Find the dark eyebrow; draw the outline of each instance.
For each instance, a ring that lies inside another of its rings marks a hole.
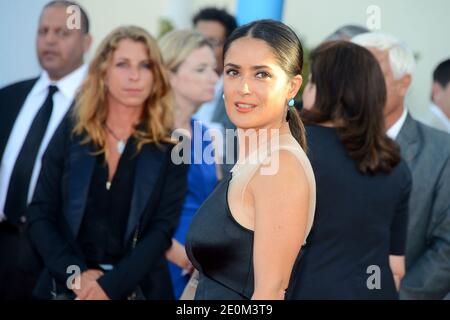
[[[224,66],[226,67],[231,67],[236,69],[240,69],[240,66],[235,64],[229,63]]]
[[[253,66],[250,68],[254,70],[265,69],[272,69],[269,66],[265,65],[255,65],[257,66]],[[238,65],[230,63],[229,63],[224,66],[226,67],[231,67],[237,69],[238,69],[242,68]]]

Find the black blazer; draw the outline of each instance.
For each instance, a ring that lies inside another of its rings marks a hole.
[[[114,269],[101,277],[98,282],[111,299],[123,299],[135,290],[138,283],[148,299],[169,299],[173,297],[165,256],[165,251],[170,247],[172,235],[177,224],[186,189],[187,165],[174,165],[170,156],[173,145],[163,143],[160,148],[153,144],[145,144],[139,154],[136,166],[131,206],[123,244],[129,248],[127,253]],[[72,120],[67,116],[56,132],[44,156],[42,168],[33,200],[28,209],[29,233],[34,244],[44,260],[46,268],[41,275],[34,293],[36,297],[46,299],[51,298],[52,283],[54,278],[59,285],[65,285],[68,278],[73,273],[67,273],[68,267],[72,265],[80,266],[81,272],[87,269],[83,254],[76,241],[84,213],[91,179],[95,163],[95,156],[91,155],[95,149],[92,144],[80,144],[83,137],[72,135]],[[132,237],[139,225],[139,239],[135,248],[131,248]]]
[[[0,161],[3,157],[4,150],[17,117],[28,95],[32,89],[38,78],[19,82],[0,89]]]

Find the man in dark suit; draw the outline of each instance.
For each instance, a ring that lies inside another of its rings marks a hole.
[[[414,120],[409,114],[405,106],[405,96],[411,84],[414,64],[414,57],[412,51],[403,43],[392,36],[380,33],[367,33],[355,37],[352,41],[369,49],[379,61],[384,74],[387,88],[388,97],[385,109],[385,123],[389,136],[397,141],[400,146],[402,156],[407,163],[412,173],[413,183],[409,206],[410,210],[409,215],[407,244],[406,249],[406,272],[401,283],[400,299],[444,299],[450,292],[450,136]]]
[[[89,21],[85,11],[74,2],[66,1],[52,1],[44,7],[40,17],[36,43],[38,59],[43,71],[40,77],[16,83],[0,89],[0,261],[0,299],[30,299],[41,267],[39,259],[35,254],[24,232],[26,223],[25,214],[26,208],[32,197],[41,166],[41,158],[53,134],[72,104],[78,89],[85,76],[87,67],[83,64],[83,56],[90,46]]]

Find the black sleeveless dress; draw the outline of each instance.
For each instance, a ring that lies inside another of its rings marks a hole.
[[[227,178],[223,179],[199,209],[193,219],[188,232],[185,246],[188,257],[200,275],[195,298],[197,300],[242,300],[251,299],[254,289],[253,246],[254,233],[237,222],[232,215],[227,200],[228,188],[232,175]],[[287,300],[290,295],[290,284],[285,297]],[[292,274],[290,283],[294,282],[295,274]],[[300,258],[301,253],[297,258],[296,266]],[[305,251],[303,246],[301,252]]]

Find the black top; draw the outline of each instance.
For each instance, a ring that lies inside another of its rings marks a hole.
[[[227,200],[228,187],[232,177],[231,173],[227,179],[223,179],[199,209],[193,219],[188,232],[185,245],[187,254],[194,267],[201,272],[196,293],[196,299],[205,300],[229,300],[249,299],[253,296],[254,288],[253,248],[254,232],[244,227],[237,222],[232,215]]]
[[[125,214],[128,220],[119,227],[125,229],[122,236],[118,236],[125,244],[125,251],[112,271],[106,272],[97,281],[111,299],[124,299],[139,287],[148,299],[169,299],[173,298],[165,253],[170,247],[173,233],[176,227],[186,191],[186,180],[188,166],[184,164],[176,165],[171,158],[174,144],[162,142],[158,145],[154,143],[144,144],[136,156],[132,188],[117,187],[117,197],[112,197],[111,209],[116,205],[115,200],[127,202]],[[94,172],[98,163],[94,152],[99,149],[92,143],[81,143],[86,139],[86,135],[73,134],[73,126],[72,117],[67,117],[58,128],[43,158],[43,165],[32,203],[28,206],[29,235],[46,264],[34,291],[34,295],[40,299],[50,299],[55,286],[65,292],[67,288],[66,283],[74,274],[66,271],[72,266],[79,266],[82,273],[90,268],[79,239],[80,229],[83,222]],[[123,160],[128,158],[123,155],[115,179],[128,172],[130,167]],[[139,226],[139,232],[136,246],[132,246],[135,233]],[[132,192],[131,201],[123,201],[128,191]],[[112,192],[114,187],[117,181],[113,181]],[[118,228],[120,223],[114,223]]]
[[[107,163],[104,154],[96,155],[96,162],[87,199],[86,208],[83,220],[78,237],[78,241],[85,255],[88,266],[92,268],[98,268],[98,264],[116,264],[122,257],[125,251],[124,241],[125,229],[127,223],[130,207],[134,178],[134,172],[136,160],[136,156],[135,139],[131,136],[122,155],[121,156],[114,177],[109,186],[107,185],[109,172]]]
[[[250,299],[253,292],[253,266],[252,262],[253,244],[253,233],[237,223],[232,216],[228,205],[227,196],[228,186],[232,176],[231,173],[228,179],[223,179],[198,210],[191,223],[186,239],[186,251],[195,268],[200,271],[200,280],[195,297],[208,300],[234,298],[232,299]],[[215,282],[217,287],[222,289],[214,290],[215,296],[203,292],[204,276]]]
[[[405,246],[409,193],[411,186],[410,172],[403,161],[389,174],[379,173],[372,175],[359,173],[355,161],[350,158],[335,129],[313,125],[306,127],[309,149],[309,157],[315,174],[317,191],[317,203],[314,224],[307,240],[308,246],[298,266],[294,289],[294,298],[301,299],[394,299],[398,298],[389,264],[389,255],[404,255]],[[367,285],[381,288],[370,290]]]

